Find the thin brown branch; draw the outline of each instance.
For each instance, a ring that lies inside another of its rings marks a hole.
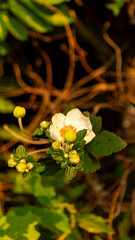
[[[116,56],[116,77],[119,90],[121,94],[124,94],[124,86],[122,80],[122,56],[120,47],[111,39],[107,32],[108,27],[109,29],[110,23],[106,22],[105,25],[105,31],[103,35],[104,38],[107,43],[114,49]]]
[[[21,141],[29,144],[38,145],[42,145],[46,144],[50,142],[48,139],[42,141],[38,141],[34,140],[36,141],[30,139],[24,138],[24,137],[20,135],[15,132],[10,128],[9,127],[7,124],[3,124],[5,125],[3,126],[5,130],[6,130],[13,136],[17,139]]]

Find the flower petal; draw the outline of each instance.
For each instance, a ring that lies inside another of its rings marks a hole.
[[[92,140],[95,136],[95,133],[93,131],[89,131],[84,138],[84,139],[86,142],[86,144],[92,141]]]
[[[92,126],[90,121],[89,118],[84,116],[78,108],[74,108],[76,109],[73,109],[67,113],[65,120],[65,124],[66,126],[71,125],[77,129],[77,131],[79,131],[83,129],[92,130]]]
[[[49,128],[49,132],[52,139],[57,141],[61,142],[65,139],[61,136],[59,129],[57,129],[55,125],[51,124]]]
[[[64,128],[65,115],[61,113],[56,113],[52,118],[52,123],[56,128],[56,129],[60,130],[63,126]]]

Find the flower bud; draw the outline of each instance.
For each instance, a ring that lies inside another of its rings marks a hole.
[[[76,153],[70,153],[69,158],[69,160],[71,164],[75,164],[75,165],[79,163],[80,159],[79,155]]]
[[[52,147],[55,149],[61,149],[61,143],[59,141],[55,141],[52,143]]]
[[[22,173],[26,171],[27,167],[26,163],[22,163],[24,162],[17,164],[16,168],[18,172],[22,172]]]
[[[11,157],[8,161],[8,166],[11,167],[15,167],[17,164]]]
[[[17,105],[14,109],[13,113],[14,117],[19,118],[23,118],[25,116],[26,112],[25,108],[18,106]]]
[[[64,133],[64,137],[65,141],[70,142],[74,142],[76,139],[76,134],[73,130],[69,129],[71,130],[67,130],[65,134]]]
[[[30,162],[26,164],[28,169],[29,170],[33,169],[33,164]]]
[[[47,129],[49,127],[50,123],[51,122],[43,121],[40,123],[40,127],[44,129]]]
[[[21,159],[20,163],[26,163],[25,159]]]
[[[68,158],[69,156],[66,152],[64,155],[65,158]]]
[[[75,150],[73,150],[69,152],[69,156],[73,154],[77,154],[77,151]]]

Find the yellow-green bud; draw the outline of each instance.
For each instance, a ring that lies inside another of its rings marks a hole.
[[[77,154],[77,151],[75,150],[73,150],[69,152],[69,156],[73,154]]]
[[[68,158],[69,156],[66,152],[64,155],[65,158]]]
[[[11,167],[15,167],[17,164],[12,158],[8,160],[8,166]]]
[[[73,130],[69,129],[71,130],[67,130],[65,134],[64,133],[64,137],[65,141],[70,142],[74,142],[76,139],[76,134]]]
[[[26,109],[22,107],[18,106],[17,105],[14,109],[13,113],[14,117],[19,118],[23,118],[24,117],[26,113]]]
[[[55,141],[52,143],[52,147],[55,149],[61,149],[61,143],[59,141]]]
[[[40,127],[44,129],[47,129],[49,127],[50,123],[51,122],[43,121],[40,123]]]
[[[22,163],[26,163],[25,159],[23,159],[19,162]]]
[[[28,169],[29,170],[33,169],[33,164],[30,162],[26,164]]]
[[[78,154],[77,153],[73,153],[71,154],[70,155],[69,160],[71,164],[78,164],[80,160],[80,158]]]
[[[16,168],[18,172],[23,172],[21,173],[26,172],[27,167],[26,163],[21,163],[17,164]]]

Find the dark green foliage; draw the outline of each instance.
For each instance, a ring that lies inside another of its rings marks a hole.
[[[114,133],[107,131],[102,131],[101,133],[97,134],[95,138],[88,144],[87,143],[86,149],[93,154],[97,155],[98,156],[108,156],[112,154],[120,151],[126,147],[127,146],[126,142],[119,137],[114,134]]]

